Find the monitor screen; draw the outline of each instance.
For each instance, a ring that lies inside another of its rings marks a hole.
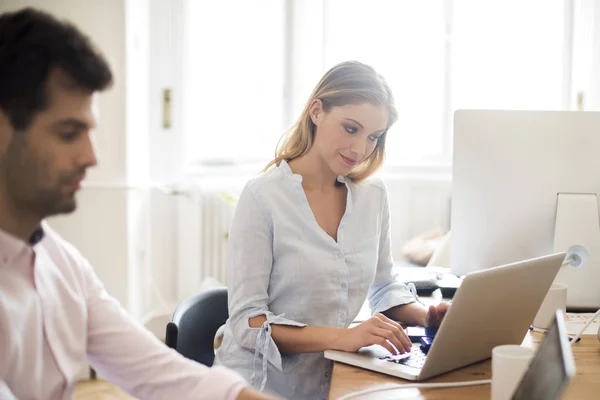
[[[501,110],[457,110],[454,115],[453,166],[451,214],[450,266],[453,274],[461,277],[471,272],[555,253],[567,251],[572,245],[580,245],[588,249],[590,256],[587,268],[560,268],[556,281],[568,285],[567,307],[572,308],[596,310],[600,307],[600,291],[596,289],[600,278],[600,241],[600,173],[600,158],[597,153],[600,148],[600,112]]]
[[[547,332],[532,361],[522,378],[513,396],[513,400],[546,400],[559,399],[566,388],[575,371],[574,363],[568,338],[564,325],[564,315],[562,311],[558,310],[552,326]]]

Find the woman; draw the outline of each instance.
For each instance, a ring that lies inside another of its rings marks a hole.
[[[249,379],[255,387],[287,398],[326,399],[328,394],[332,363],[324,358],[323,351],[330,349],[355,351],[364,346],[380,344],[393,353],[410,351],[411,342],[397,321],[428,326],[438,326],[449,305],[444,303],[427,308],[419,304],[404,284],[397,282],[392,274],[389,204],[385,187],[381,181],[370,176],[383,164],[387,131],[397,118],[391,91],[384,79],[370,67],[357,62],[345,62],[334,67],[325,74],[311,95],[297,123],[283,139],[273,160],[261,175],[248,183],[241,194],[230,233],[228,259],[229,312],[223,342],[217,353],[216,362],[236,370]],[[348,328],[367,297],[374,316],[356,327]]]

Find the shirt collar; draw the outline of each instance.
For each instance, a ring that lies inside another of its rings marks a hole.
[[[8,265],[26,249],[35,245],[41,241],[44,236],[44,229],[39,225],[32,233],[27,243],[20,239],[1,229],[0,230],[0,266]]]
[[[286,160],[282,160],[278,166],[280,169],[284,174],[301,183],[302,181],[302,176],[298,174],[293,173]],[[338,176],[337,177],[337,181],[341,183],[347,183],[347,178],[341,175],[340,175]]]
[[[34,230],[30,236],[28,242],[30,246],[34,246],[38,243],[44,238],[45,234],[43,227],[41,225],[34,229]]]

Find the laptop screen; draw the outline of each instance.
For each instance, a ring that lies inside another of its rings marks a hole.
[[[564,323],[564,313],[558,309],[553,324],[546,334],[536,353],[517,388],[513,396],[513,400],[546,400],[559,399],[566,388],[575,371],[573,358]]]

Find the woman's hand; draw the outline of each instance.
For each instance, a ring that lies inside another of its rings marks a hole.
[[[425,327],[439,327],[445,315],[450,307],[450,303],[446,302],[442,302],[436,306],[433,305],[429,306],[425,319]]]
[[[381,345],[393,354],[401,354],[411,351],[412,343],[402,327],[396,322],[388,318],[382,314],[377,314],[366,321],[354,327],[342,330],[334,345],[334,349],[350,352],[357,352],[361,347],[368,346],[375,344]]]

